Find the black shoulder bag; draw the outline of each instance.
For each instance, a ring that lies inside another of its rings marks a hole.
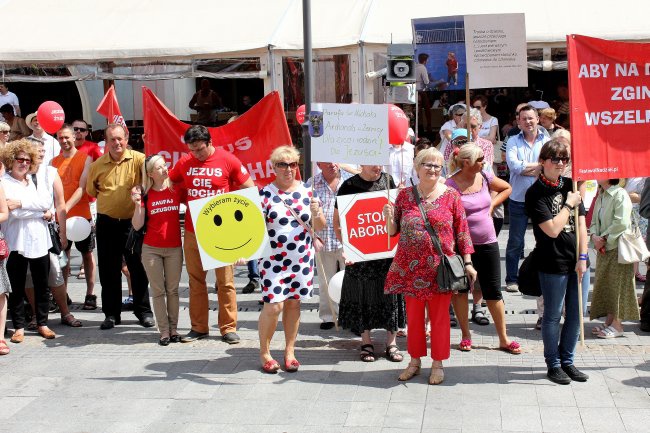
[[[417,204],[422,215],[425,227],[431,238],[434,246],[441,258],[440,264],[438,268],[437,281],[440,293],[455,292],[469,288],[469,280],[466,274],[463,257],[457,254],[450,256],[445,255],[443,251],[438,237],[430,223],[423,208],[417,187],[413,186],[413,193]]]

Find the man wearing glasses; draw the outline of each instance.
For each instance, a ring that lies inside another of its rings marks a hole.
[[[93,162],[97,160],[103,153],[101,148],[94,142],[85,140],[89,133],[89,128],[87,123],[82,119],[78,119],[73,122],[72,125],[75,136],[75,147],[86,154],[91,157]]]
[[[509,204],[509,236],[506,249],[506,291],[511,292],[518,292],[517,282],[519,261],[524,248],[524,239],[528,221],[528,217],[525,212],[525,195],[528,188],[534,184],[541,171],[541,166],[539,162],[539,155],[542,147],[549,139],[538,127],[539,119],[537,110],[529,105],[525,105],[518,110],[517,121],[520,133],[508,139],[506,153],[507,162],[510,172],[510,183],[512,187]]]
[[[213,146],[209,130],[203,125],[193,125],[183,135],[190,152],[179,160],[169,173],[170,180],[175,183],[182,183],[187,192],[187,201],[226,193],[230,191],[230,185],[237,185],[241,188],[251,187],[255,185],[241,161],[231,153]],[[191,331],[180,340],[183,342],[191,342],[209,336],[209,314],[208,291],[206,283],[207,272],[203,270],[189,207],[185,218],[184,251],[186,267],[189,277],[189,305],[191,325]],[[229,344],[239,343],[240,339],[236,332],[237,322],[237,309],[233,270],[233,265],[215,269],[217,284],[217,294],[219,307],[218,322],[223,341]]]

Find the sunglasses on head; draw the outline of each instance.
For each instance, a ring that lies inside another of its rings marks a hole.
[[[291,169],[296,169],[298,165],[298,163],[296,162],[292,162],[288,163],[284,162],[279,162],[275,164],[276,169],[277,168],[284,169],[290,168]]]
[[[73,127],[73,130],[76,132],[87,132],[88,130],[87,128],[79,127]]]
[[[570,158],[568,157],[553,157],[548,159],[554,164],[559,164],[561,160],[564,164],[567,164],[569,162]]]

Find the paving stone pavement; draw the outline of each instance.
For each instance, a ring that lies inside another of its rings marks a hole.
[[[504,292],[509,334],[523,345],[523,355],[513,356],[497,350],[498,342],[493,326],[471,325],[475,349],[465,354],[454,349],[460,338],[459,328],[451,329],[452,358],[445,363],[446,382],[438,386],[427,386],[429,361],[424,361],[423,374],[404,384],[396,379],[408,361],[391,363],[381,356],[375,364],[358,361],[358,338],[347,331],[320,331],[317,297],[303,304],[302,320],[296,354],[302,365],[298,373],[263,374],[259,369],[257,331],[259,294],[238,296],[241,344],[230,346],[218,339],[216,296],[211,294],[211,338],[191,343],[158,347],[156,330],[141,328],[131,313],[123,313],[123,324],[110,331],[98,330],[103,317],[100,310],[87,312],[80,309],[86,287],[82,280],[72,278],[69,291],[74,302],[73,312],[85,325],[77,330],[60,325],[57,314],[49,316],[58,338],[46,341],[29,331],[23,344],[11,344],[11,355],[0,357],[0,433],[92,433],[335,432],[464,432],[648,432],[650,427],[650,334],[639,332],[637,324],[627,323],[625,337],[605,341],[590,337],[591,323],[586,323],[586,344],[578,350],[575,363],[591,376],[588,382],[559,386],[546,380],[540,332],[535,330],[535,299]],[[185,274],[180,289],[181,302],[180,331],[189,330],[187,278]],[[282,361],[283,336],[280,325],[273,344],[275,358]],[[383,353],[384,331],[374,331],[377,353]],[[237,288],[246,284],[245,268],[237,270]],[[79,267],[80,256],[73,256],[73,272]],[[503,249],[507,235],[506,231],[499,237]]]

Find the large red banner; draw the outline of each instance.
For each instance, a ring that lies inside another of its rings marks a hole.
[[[650,118],[650,44],[609,41],[578,35],[567,35],[572,143],[572,167],[574,180],[640,177],[650,175],[650,147],[647,142]]]
[[[111,85],[104,97],[97,108],[97,112],[107,118],[108,124],[119,124],[126,128],[127,128],[125,121],[123,117],[116,97],[114,85]]]
[[[269,157],[272,150],[279,146],[292,144],[288,128],[278,92],[271,92],[246,112],[230,123],[220,127],[209,128],[214,147],[221,147],[237,156],[245,166],[258,187],[262,187],[273,181],[275,176]],[[143,114],[145,138],[145,151],[148,155],[156,153],[162,154],[170,164],[170,168],[189,150],[183,140],[184,133],[191,125],[181,121],[155,96],[151,90],[143,86]]]

